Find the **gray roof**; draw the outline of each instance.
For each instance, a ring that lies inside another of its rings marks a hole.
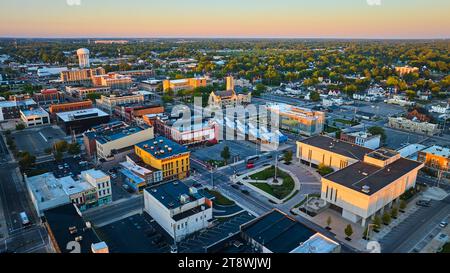
[[[314,136],[301,141],[299,143],[304,143],[310,145],[338,154],[351,158],[359,160],[363,160],[365,155],[373,151],[373,150],[368,148],[347,142],[326,136],[318,135],[319,136]]]

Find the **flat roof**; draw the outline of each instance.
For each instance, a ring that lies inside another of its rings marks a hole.
[[[189,152],[187,148],[179,144],[164,137],[159,137],[149,140],[136,144],[140,148],[151,154],[154,157],[158,159],[162,159],[166,158],[183,153]]]
[[[33,116],[48,116],[49,114],[41,107],[38,108],[26,110],[21,110],[21,111],[26,117]]]
[[[181,196],[186,195],[190,197],[188,202],[192,202],[202,198],[203,197],[200,193],[192,194],[191,195],[190,188],[181,181],[171,181],[173,182],[168,182],[148,188],[144,189],[168,209],[174,209],[179,207],[183,205],[181,201]]]
[[[28,186],[33,193],[37,202],[41,203],[61,198],[62,200],[67,196],[63,188],[59,187],[60,184],[58,179],[54,175],[53,173],[49,172],[50,173],[45,173],[41,175],[30,177],[27,178],[27,182]],[[66,201],[69,201],[68,197]]]
[[[135,183],[142,183],[146,181],[144,178],[142,178],[139,176],[130,171],[129,169],[124,168],[120,170],[121,173]]]
[[[127,137],[136,133],[143,131],[143,129],[137,126],[131,126],[129,127],[124,127],[115,129],[105,130],[104,131],[97,134],[95,139],[102,144],[120,139],[126,137]]]
[[[68,253],[73,249],[67,250],[66,247],[69,242],[76,241],[75,239],[81,236],[82,239],[79,241],[81,253],[92,253],[91,245],[102,241],[98,237],[92,228],[87,228],[86,223],[73,204],[68,204],[44,211],[44,213],[47,224],[50,228],[52,233],[61,252]],[[73,230],[71,234],[71,230]]]
[[[335,251],[335,249],[340,247],[339,243],[336,242],[326,237],[319,233],[314,234],[314,235],[291,252],[292,253],[331,253]]]
[[[63,189],[66,193],[68,195],[76,194],[84,192],[96,188],[89,183],[85,181],[79,181],[81,180],[76,181],[70,176],[66,176],[68,177],[63,177],[59,179],[60,184],[61,184]]]
[[[32,99],[24,99],[26,100],[11,101],[7,100],[3,101],[0,101],[0,108],[11,107],[29,106],[36,105],[37,103]]]
[[[316,233],[315,231],[309,228],[292,218],[276,209],[275,209],[270,212],[241,227],[241,231],[249,237],[265,247],[274,253],[289,253],[300,245],[300,243],[307,241],[310,237]]]
[[[346,187],[370,196],[388,185],[421,165],[422,163],[404,158],[400,158],[384,167],[381,167],[360,161],[328,175],[323,177],[331,181]],[[370,188],[368,193],[362,191],[363,186],[367,186]]]
[[[80,120],[94,118],[109,116],[108,114],[97,108],[89,108],[91,109],[75,110],[77,111],[61,112],[56,114],[59,118],[65,122],[67,122],[75,120]]]
[[[109,177],[108,175],[103,172],[104,171],[93,169],[91,169],[89,170],[84,171],[80,174],[86,174],[91,177],[95,179],[101,179],[108,176]]]
[[[298,142],[302,143],[307,144],[327,151],[342,155],[347,157],[356,159],[363,160],[365,155],[373,151],[373,150],[368,148],[347,142],[330,137],[321,135],[317,135]]]
[[[423,150],[422,152],[429,153],[440,156],[450,158],[450,150],[449,148],[435,145]]]

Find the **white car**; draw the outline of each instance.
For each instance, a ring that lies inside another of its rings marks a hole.
[[[442,228],[444,228],[448,226],[448,222],[444,221],[443,221],[438,225]]]

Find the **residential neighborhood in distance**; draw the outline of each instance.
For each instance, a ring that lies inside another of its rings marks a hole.
[[[310,9],[313,24],[296,17],[281,4],[264,3],[255,11],[245,2],[240,7],[247,12],[254,25],[237,18],[224,29],[218,9],[235,12],[237,17],[244,16],[239,10],[208,2],[202,9],[210,10],[199,29],[196,17],[168,20],[160,15],[168,9],[181,10],[172,3],[152,3],[130,0],[130,8],[142,21],[123,14],[117,1],[109,1],[108,12],[99,17],[91,11],[101,7],[97,0],[54,4],[59,17],[40,7],[33,12],[56,19],[64,15],[68,21],[57,28],[45,22],[38,23],[29,11],[19,26],[20,9],[17,3],[0,4],[0,254],[20,253],[162,253],[173,255],[200,253],[222,255],[274,254],[303,255],[314,253],[342,254],[385,253],[450,253],[450,59],[449,20],[447,16],[423,17],[421,27],[431,29],[423,34],[414,21],[405,30],[385,9],[406,17],[407,12],[386,1],[354,1],[357,9],[371,18],[373,12],[389,23],[357,29],[352,15],[334,14],[324,24],[321,12],[333,10],[318,3],[292,4],[293,9]],[[152,9],[152,19],[145,19],[142,12]],[[417,3],[410,3],[412,10],[426,9]],[[429,19],[444,28],[432,28]],[[441,9],[449,11],[450,5],[443,3]],[[296,22],[290,29],[285,21]],[[181,24],[176,32],[171,24]],[[40,5],[54,5],[45,0]],[[286,18],[279,18],[281,9]],[[144,30],[141,24],[153,27]],[[227,5],[239,5],[232,0]]]

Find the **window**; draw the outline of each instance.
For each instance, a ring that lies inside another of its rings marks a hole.
[[[327,185],[326,190],[326,199],[328,199],[328,196],[329,188]]]
[[[337,202],[337,197],[338,191],[336,188],[334,201]]]

